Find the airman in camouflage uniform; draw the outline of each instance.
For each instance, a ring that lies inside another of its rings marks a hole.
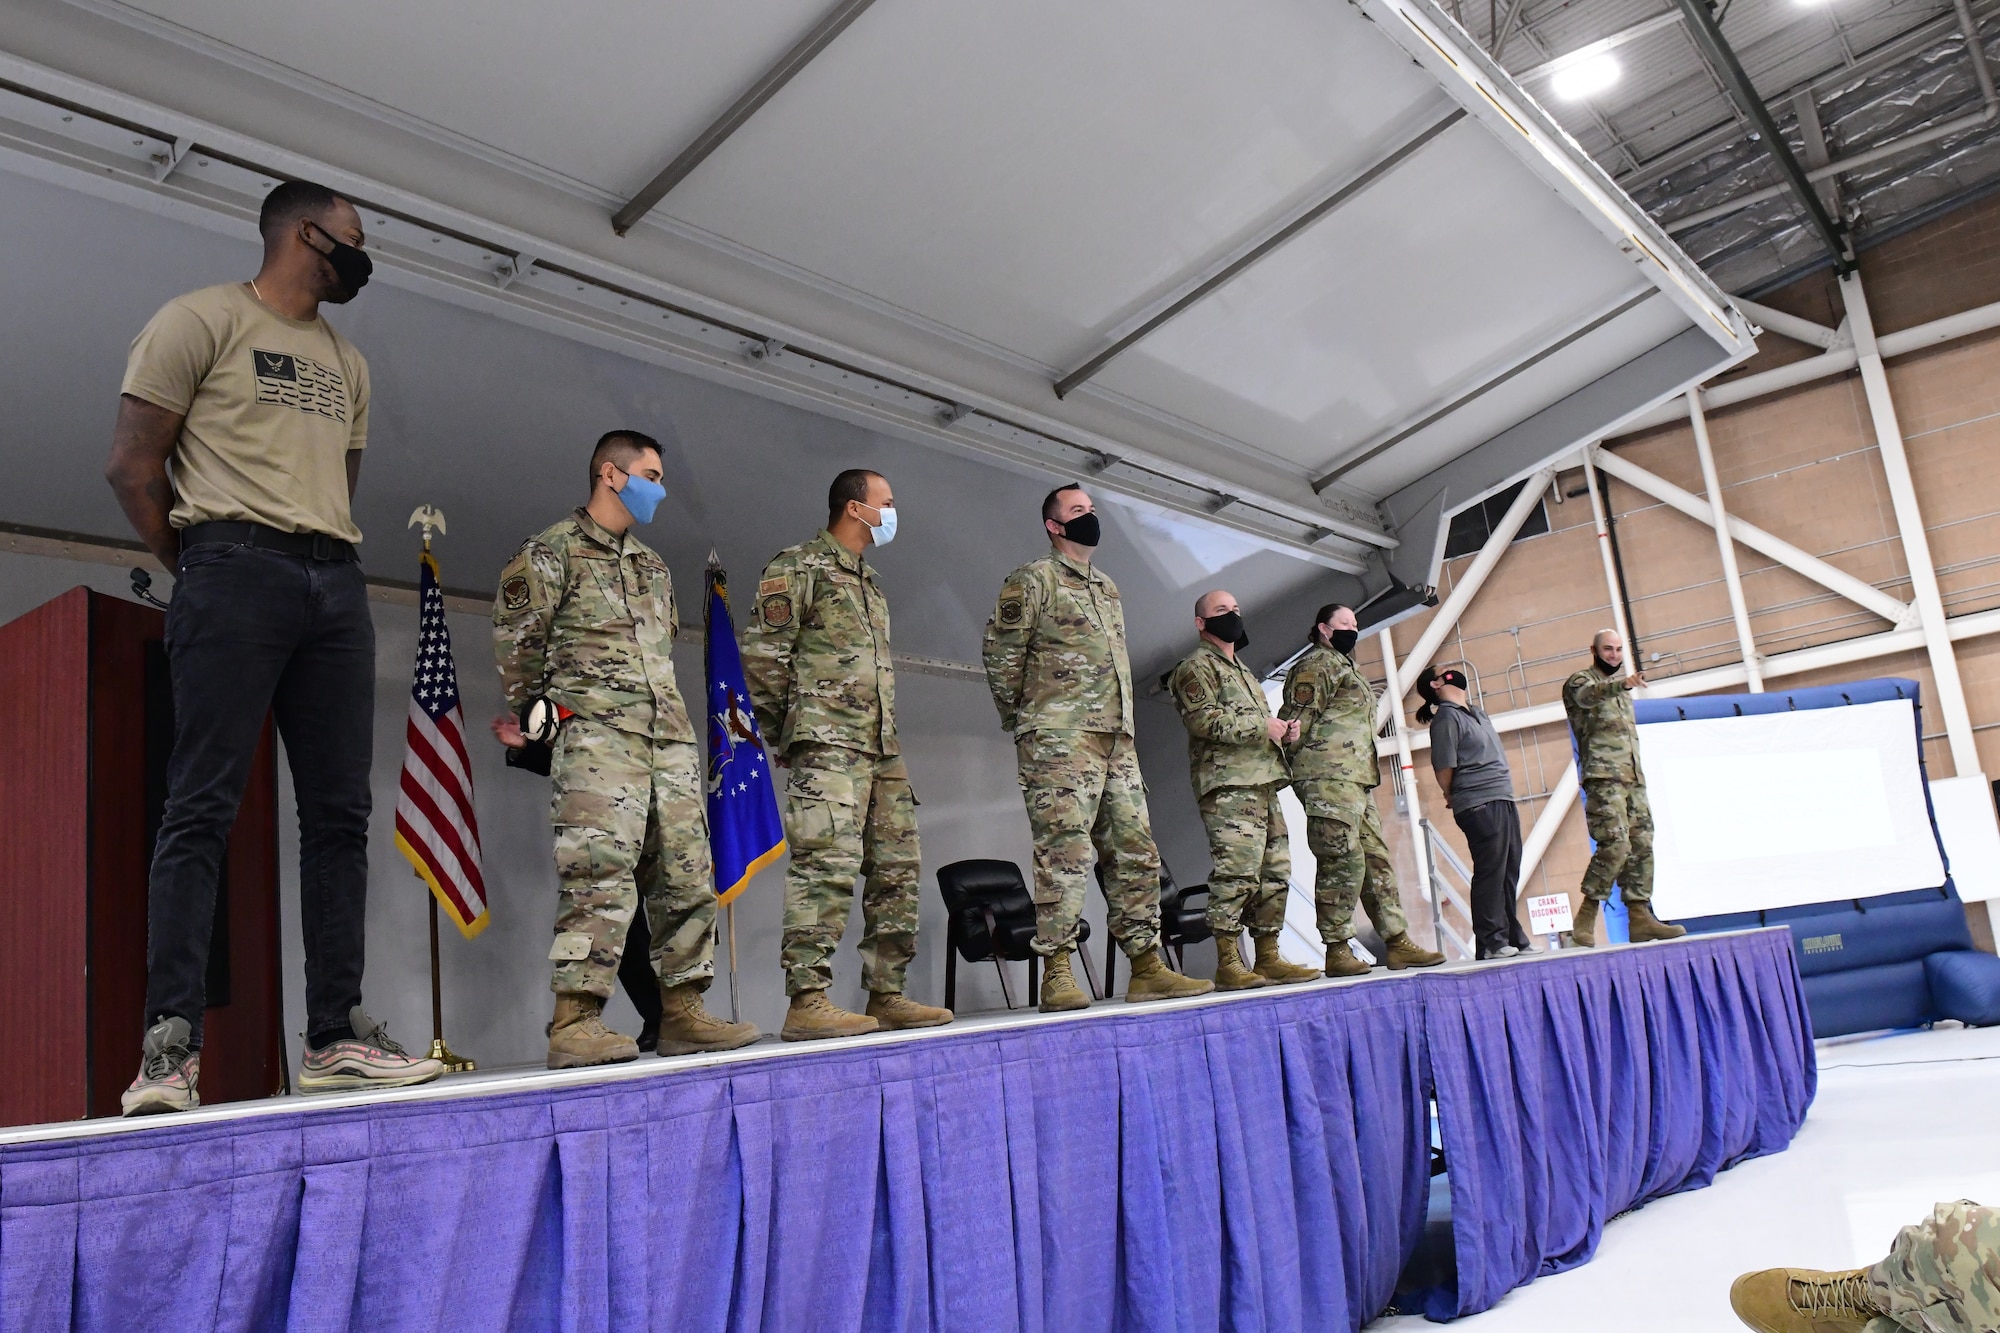
[[[1260,680],[1234,655],[1241,636],[1240,614],[1233,596],[1218,590],[1197,601],[1198,646],[1170,673],[1170,693],[1189,735],[1190,772],[1211,852],[1207,918],[1218,951],[1217,986],[1224,990],[1252,989],[1273,980],[1304,981],[1319,973],[1283,961],[1276,950],[1289,895],[1290,863],[1287,832],[1278,794],[1290,780],[1280,743],[1296,733],[1290,725],[1272,717]],[[1247,923],[1259,957],[1254,970],[1238,956],[1239,936]]]
[[[2000,1328],[2000,1210],[1963,1201],[1936,1204],[1932,1217],[1900,1231],[1887,1257],[1870,1268],[1840,1272],[1780,1268],[1744,1275],[1732,1286],[1731,1303],[1741,1320],[1762,1333],[1788,1333],[1808,1329],[1865,1329],[1865,1333],[1987,1333]]]
[[[628,530],[633,517],[608,479],[623,473],[626,485],[659,479],[658,449],[647,437],[616,431],[598,444],[592,503],[524,543],[502,572],[493,611],[495,648],[503,695],[512,712],[540,696],[569,713],[552,745],[553,817],[560,900],[550,956],[558,1001],[549,1058],[551,1068],[635,1059],[637,1045],[601,1026],[601,1007],[612,992],[626,937],[643,892],[652,929],[651,958],[667,1011],[658,1048],[663,1054],[730,1048],[756,1039],[753,1026],[724,1023],[703,1012],[699,995],[713,980],[712,941],[715,901],[697,745],[669,656],[679,626],[670,573],[662,558]]]
[[[1589,833],[1596,845],[1582,882],[1583,898],[1570,933],[1574,944],[1592,948],[1600,907],[1617,883],[1627,908],[1632,942],[1678,938],[1686,929],[1658,921],[1651,912],[1653,824],[1641,765],[1631,689],[1646,682],[1641,674],[1620,675],[1624,646],[1617,632],[1605,629],[1592,641],[1593,664],[1573,674],[1564,685],[1562,699],[1575,741]]]
[[[782,955],[792,1007],[782,1036],[797,1040],[948,1023],[950,1011],[916,1004],[901,995],[918,933],[919,847],[914,796],[897,738],[887,600],[861,552],[893,534],[894,504],[885,478],[855,469],[834,482],[828,528],[812,541],[780,552],[764,569],[741,655],[759,726],[790,772],[784,815],[791,860],[786,882]],[[859,951],[870,1000],[866,1017],[835,1008],[824,995],[832,982],[831,958],[846,928],[857,877],[865,878]]]
[[[1070,966],[1094,854],[1101,869],[1110,933],[1134,964],[1128,999],[1161,998],[1211,989],[1167,970],[1158,953],[1160,866],[1134,743],[1133,692],[1122,607],[1116,585],[1090,561],[1100,531],[1090,498],[1081,488],[1068,485],[1045,498],[1042,517],[1054,549],[1007,576],[984,634],[983,664],[1003,728],[1014,734],[1022,789],[1034,840],[1033,892],[1038,925],[1033,949],[1047,960],[1040,1007],[1045,1010],[1085,1008],[1089,1002],[1075,983]]]
[[[1393,970],[1442,963],[1442,954],[1419,948],[1409,936],[1396,879],[1372,793],[1381,780],[1375,744],[1376,695],[1351,658],[1358,635],[1353,610],[1336,604],[1321,608],[1314,627],[1312,645],[1287,671],[1279,717],[1300,724],[1297,736],[1287,747],[1295,791],[1306,813],[1308,846],[1317,860],[1315,900],[1318,929],[1327,951],[1326,973],[1337,977],[1365,974],[1369,968],[1347,946],[1354,936],[1353,917],[1357,903],[1364,905],[1387,949],[1386,964]]]

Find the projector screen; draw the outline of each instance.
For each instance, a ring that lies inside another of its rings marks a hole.
[[[1638,732],[1656,830],[1655,908],[1668,919],[1784,907],[1939,886],[1946,876],[1919,766],[1913,702],[1899,699],[1866,704],[1640,725]]]

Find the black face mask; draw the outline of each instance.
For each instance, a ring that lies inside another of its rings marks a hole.
[[[1085,547],[1095,547],[1101,541],[1101,528],[1097,515],[1093,512],[1081,515],[1060,525],[1063,529],[1062,534],[1067,540]]]
[[[310,225],[333,245],[331,252],[321,252],[333,269],[343,294],[326,298],[332,303],[341,304],[351,301],[368,282],[373,272],[372,258],[360,248],[341,242],[315,224]]]
[[[1607,676],[1616,675],[1620,667],[1608,663],[1599,655],[1593,652],[1594,665],[1599,672]]]
[[[1335,629],[1328,634],[1328,643],[1333,650],[1345,656],[1351,657],[1358,641],[1358,630],[1348,629]]]
[[[1240,612],[1232,611],[1203,618],[1203,632],[1220,641],[1233,643],[1234,647],[1240,650],[1248,645],[1249,639],[1244,630]]]

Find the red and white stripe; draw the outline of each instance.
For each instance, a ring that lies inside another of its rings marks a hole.
[[[396,834],[406,854],[416,861],[462,930],[477,924],[488,911],[461,707],[455,706],[434,721],[413,698],[408,719],[406,753],[396,811]]]

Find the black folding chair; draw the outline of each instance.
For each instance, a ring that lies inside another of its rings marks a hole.
[[[1031,1005],[1039,1003],[1039,956],[1030,948],[1036,935],[1034,904],[1018,865],[996,859],[972,859],[949,864],[938,871],[938,883],[948,914],[945,1008],[956,1008],[956,973],[958,961],[994,964],[1008,1009],[1017,1007],[1004,963],[1011,960],[1028,963],[1028,1000]],[[1093,999],[1103,998],[1088,949],[1089,922],[1080,921],[1076,949]]]
[[[1212,938],[1206,916],[1207,884],[1199,884],[1182,889],[1175,882],[1169,868],[1162,863],[1160,878],[1160,934],[1161,946],[1177,971],[1184,971],[1183,951],[1185,946]],[[1105,994],[1110,995],[1114,987],[1117,952],[1115,946],[1107,944]],[[1097,881],[1102,891],[1104,877],[1102,862],[1095,867]]]

